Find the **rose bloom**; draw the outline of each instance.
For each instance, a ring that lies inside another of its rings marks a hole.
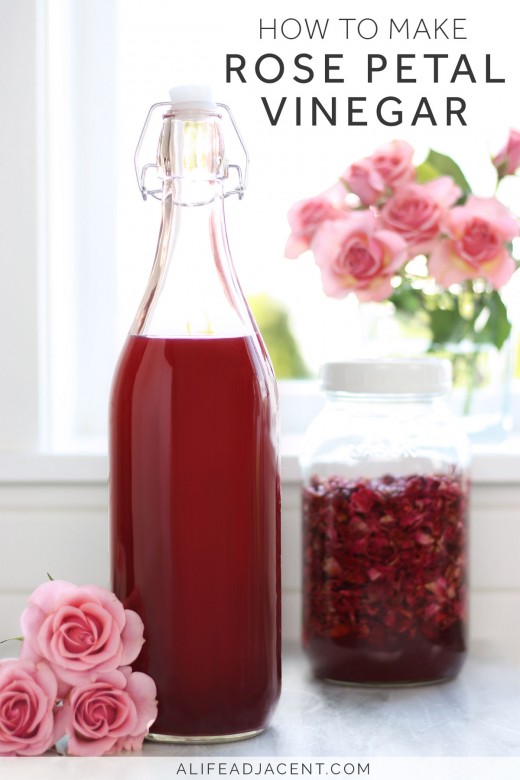
[[[312,198],[299,201],[292,206],[287,215],[291,231],[285,247],[285,257],[292,259],[296,258],[308,249],[316,231],[324,221],[344,218],[347,213],[344,206],[345,194],[344,187],[340,184],[331,188],[321,195]]]
[[[370,158],[373,162],[376,170],[387,187],[394,189],[402,185],[411,181],[415,178],[415,168],[412,162],[414,151],[412,146],[404,141],[395,140],[379,148],[372,154]]]
[[[439,233],[442,218],[448,208],[454,204],[461,195],[461,191],[449,176],[444,176],[423,184],[412,183],[401,187],[385,205],[382,210],[381,215],[384,226],[396,232],[402,236],[408,244],[409,252],[409,257],[430,251]]]
[[[134,611],[126,610],[114,594],[103,588],[95,586],[78,587],[69,582],[54,580],[40,585],[30,596],[28,605],[21,617],[21,625],[24,638],[20,657],[34,661],[44,659],[51,664],[60,684],[59,692],[62,696],[70,685],[79,685],[93,680],[98,673],[115,670],[118,666],[131,663],[138,655],[144,641],[142,620]]]
[[[0,661],[0,756],[34,756],[41,755],[54,744],[54,717],[53,712],[57,695],[57,680],[49,666],[42,662],[35,664],[30,660],[7,659]]]
[[[493,163],[497,170],[501,176],[514,174],[520,166],[520,131],[511,128],[507,143],[498,153],[493,159]]]
[[[467,279],[484,278],[495,288],[499,288],[509,280],[517,266],[504,245],[519,234],[518,220],[512,216],[505,206],[495,199],[471,196],[464,206],[454,208],[447,213],[443,221],[442,229],[447,235],[447,239],[438,242],[431,254],[428,265],[431,274],[440,285],[447,286]]]
[[[95,682],[72,689],[69,696],[58,710],[56,717],[56,733],[58,737],[58,750],[72,756],[98,756],[115,753],[124,750],[139,750],[148,731],[157,716],[156,686],[148,675],[138,672],[132,672],[129,666],[101,674]]]
[[[364,158],[352,164],[345,172],[342,177],[352,192],[356,194],[364,205],[372,205],[378,201],[387,190],[393,190],[398,187],[413,180],[415,176],[415,168],[412,161],[414,150],[407,142],[395,140],[379,148],[369,157]]]
[[[360,301],[381,301],[392,293],[391,278],[407,259],[406,250],[406,243],[402,237],[383,228],[373,213],[369,211],[353,212],[346,220],[325,222],[316,233],[312,246],[316,261],[321,270],[323,289],[326,294],[333,297],[343,297],[354,291]]]
[[[352,192],[359,197],[363,205],[368,206],[372,205],[380,199],[385,190],[385,185],[383,179],[377,171],[371,158],[364,158],[352,164],[351,164],[343,174],[341,178]]]

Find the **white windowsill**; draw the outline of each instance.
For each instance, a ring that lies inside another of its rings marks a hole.
[[[66,454],[32,453],[0,453],[0,484],[49,483],[91,483],[102,484],[106,482],[108,477],[108,456],[102,453],[88,454],[78,453]],[[482,484],[520,484],[520,434],[515,433],[501,443],[472,446],[472,482]],[[297,482],[300,478],[300,470],[298,460],[301,436],[295,434],[284,436],[282,440],[282,482]]]

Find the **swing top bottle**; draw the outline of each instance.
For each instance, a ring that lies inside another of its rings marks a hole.
[[[230,256],[223,212],[224,188],[231,167],[225,162],[221,105],[215,104],[205,89],[175,88],[165,108],[156,165],[161,182],[162,220],[155,258],[148,285],[120,358],[113,384],[110,415],[110,478],[112,577],[115,594],[143,617],[146,641],[137,666],[152,676],[158,687],[159,714],[151,735],[160,741],[223,741],[254,736],[267,726],[280,692],[280,518],[277,391],[269,359],[238,282]],[[151,165],[138,177],[144,198],[149,193],[144,182]],[[246,179],[236,165],[239,178],[236,194],[242,196]]]

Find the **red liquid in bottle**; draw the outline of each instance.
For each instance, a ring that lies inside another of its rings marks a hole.
[[[207,338],[155,338],[130,335],[116,371],[111,404],[111,493],[113,584],[116,595],[144,620],[146,641],[135,668],[152,675],[158,687],[159,714],[152,733],[183,737],[224,736],[256,731],[266,726],[280,692],[279,515],[279,478],[273,427],[274,383],[266,373],[257,337]]]

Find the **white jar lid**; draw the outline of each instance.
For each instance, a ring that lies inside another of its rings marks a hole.
[[[214,100],[212,87],[208,85],[180,85],[170,89],[169,94],[172,107],[178,109],[186,108],[197,109],[216,110],[217,106]]]
[[[410,358],[406,359],[362,359],[343,362],[330,362],[323,365],[321,371],[322,388],[326,391],[362,394],[391,395],[444,395],[450,392],[452,375],[451,364],[448,360],[435,358]]]

